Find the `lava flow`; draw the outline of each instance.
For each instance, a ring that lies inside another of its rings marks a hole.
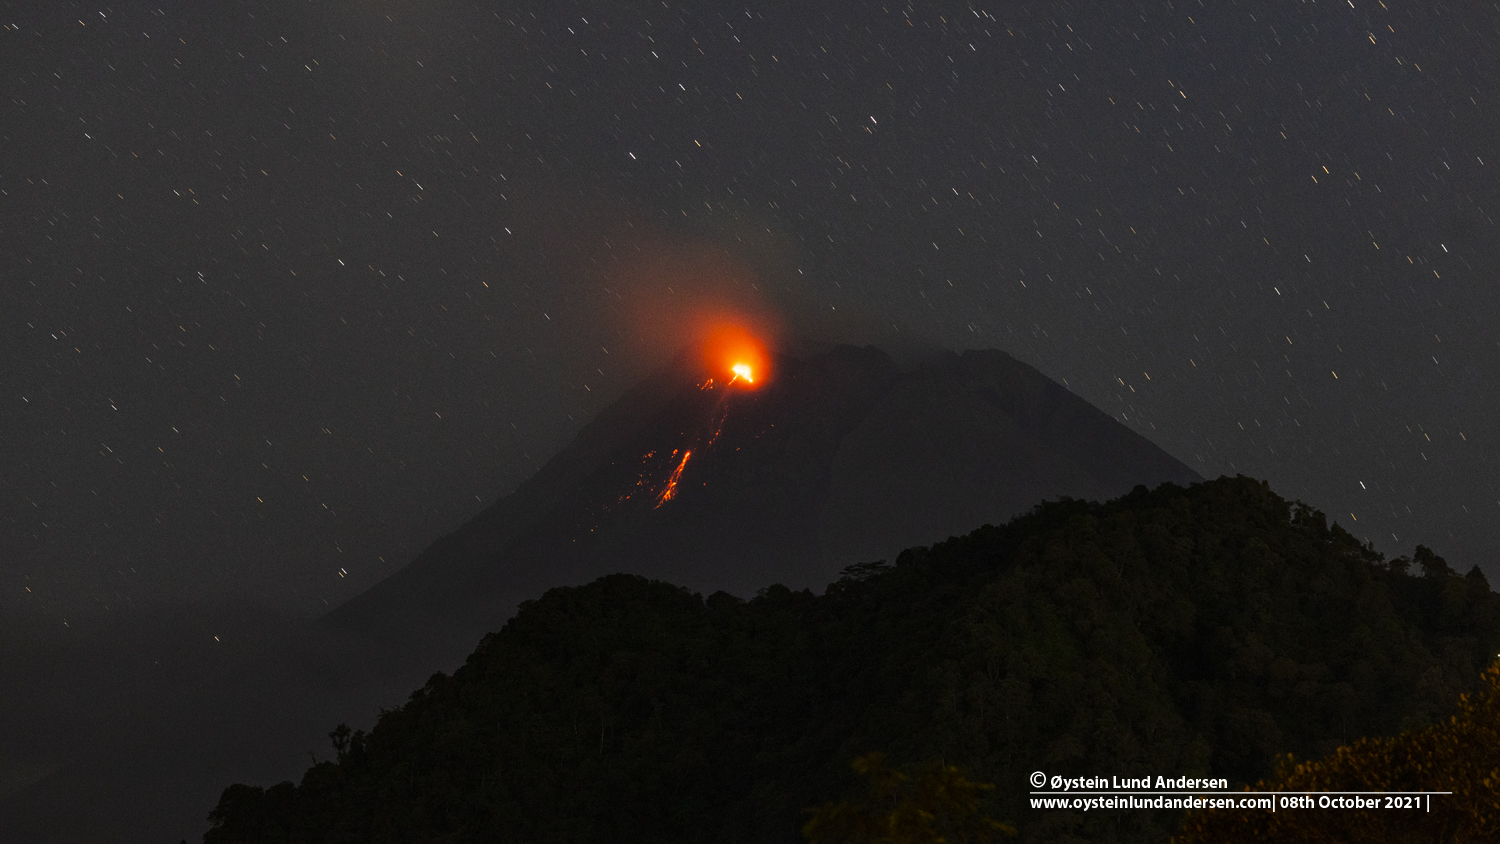
[[[678,496],[680,482],[686,466],[694,451],[704,451],[712,447],[723,432],[733,400],[732,396],[742,390],[758,388],[756,376],[761,375],[763,381],[767,368],[768,357],[760,341],[741,329],[731,327],[721,329],[704,348],[711,370],[722,373],[726,367],[731,377],[718,383],[712,375],[697,385],[700,391],[736,387],[722,392],[690,442],[691,448],[683,450],[679,461],[657,494],[655,509]]]
[[[671,475],[658,497],[656,508],[675,497],[679,480],[686,465],[692,454],[692,450],[688,450],[683,453],[681,461]]]

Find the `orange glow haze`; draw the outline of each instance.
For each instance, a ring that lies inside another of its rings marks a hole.
[[[705,354],[705,363],[711,371],[728,375],[726,381],[745,387],[753,387],[764,381],[768,373],[770,359],[763,341],[739,322],[727,320],[707,330],[702,346]]]
[[[652,367],[660,363],[648,359],[655,353],[668,357],[685,348],[691,349],[703,374],[721,385],[731,382],[739,389],[754,389],[774,379],[772,355],[782,331],[783,318],[762,290],[766,283],[747,260],[714,242],[652,229],[619,227],[607,233],[611,249],[589,256],[589,268],[579,267],[580,276],[593,279],[611,300],[609,313],[621,322],[622,333],[641,345],[641,362]],[[749,367],[749,378],[734,372],[736,364]]]

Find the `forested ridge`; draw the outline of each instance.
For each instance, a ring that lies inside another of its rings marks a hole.
[[[1428,549],[1387,561],[1315,510],[1281,499],[1262,482],[1240,476],[1183,487],[1168,484],[1101,504],[1067,500],[1046,503],[1007,524],[902,553],[893,565],[856,566],[819,596],[771,585],[748,602],[721,592],[704,598],[668,584],[621,574],[546,593],[485,639],[453,677],[438,674],[368,732],[333,731],[336,760],[314,763],[298,785],[230,786],[213,812],[205,842],[794,842],[810,808],[857,788],[850,761],[876,750],[900,765],[943,761],[997,787],[984,796],[984,811],[1019,828],[1021,841],[1165,841],[1182,820],[1180,812],[1033,812],[1027,808],[1028,774],[1217,776],[1242,785],[1271,777],[1280,754],[1315,757],[1358,739],[1431,724],[1448,715],[1500,647],[1500,601],[1477,568],[1461,576]]]

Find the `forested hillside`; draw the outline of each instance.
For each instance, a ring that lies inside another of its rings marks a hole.
[[[1219,775],[1239,784],[1268,777],[1279,753],[1316,756],[1362,736],[1389,734],[1444,717],[1500,647],[1500,602],[1477,569],[1459,576],[1427,548],[1388,562],[1317,512],[1279,498],[1262,483],[1241,476],[1183,487],[1168,484],[1102,504],[1066,500],[1045,504],[1007,524],[851,570],[821,596],[770,586],[749,602],[721,593],[703,598],[671,585],[622,574],[544,594],[484,641],[452,677],[439,674],[366,733],[334,730],[335,759],[309,767],[300,785],[230,786],[213,814],[206,842],[470,842],[797,841],[809,808],[857,787],[849,761],[874,750],[903,765],[942,760],[997,788],[987,793],[985,811],[1020,828],[1020,840],[1164,841],[1181,821],[1180,813],[1030,812],[1027,775]]]

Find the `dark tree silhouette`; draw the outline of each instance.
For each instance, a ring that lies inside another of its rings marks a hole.
[[[1007,524],[901,554],[892,566],[860,566],[819,596],[772,585],[749,601],[721,593],[703,598],[671,585],[622,574],[544,594],[484,640],[454,676],[438,674],[365,734],[341,726],[330,734],[336,758],[310,766],[299,784],[229,787],[215,810],[207,843],[372,841],[783,842],[796,837],[807,811],[856,789],[849,761],[872,748],[883,750],[895,771],[937,758],[997,787],[984,798],[985,812],[1015,825],[1023,842],[1077,838],[1163,843],[1183,822],[1180,811],[1086,812],[1030,810],[1027,777],[1035,769],[1065,775],[1159,771],[1245,783],[1270,778],[1284,753],[1317,759],[1363,736],[1386,736],[1443,722],[1500,646],[1500,601],[1480,576],[1459,576],[1426,548],[1390,563],[1314,510],[1285,501],[1249,478],[1225,478],[1187,488],[1166,485],[1105,503],[1050,502]]]

